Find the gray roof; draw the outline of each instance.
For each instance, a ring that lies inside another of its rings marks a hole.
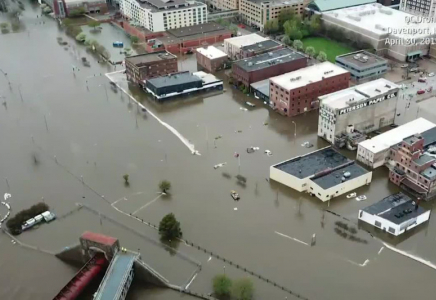
[[[176,5],[179,7],[186,6],[188,1],[184,0],[168,0],[170,1],[164,0],[165,1],[159,0],[137,0],[138,4],[139,4],[143,7],[150,8],[154,8],[158,10],[164,9],[165,7],[168,8],[166,9],[175,7]]]
[[[265,40],[267,41],[259,42],[254,44],[241,47],[241,50],[251,52],[264,51],[272,48],[276,48],[282,45],[276,41],[272,40]]]
[[[340,166],[351,162],[353,162],[332,148],[333,147],[327,147],[322,149],[321,149],[302,156],[300,156],[273,166],[275,168],[301,179],[311,176],[320,172],[339,167]]]
[[[408,137],[404,139],[403,138],[403,142],[404,142],[409,145],[412,145],[420,139],[418,137],[413,135],[413,136]]]
[[[429,167],[421,172],[421,175],[430,180],[431,181],[435,180],[436,178],[436,168],[432,166]]]
[[[363,50],[355,52],[349,53],[342,55],[336,57],[336,61],[339,61],[344,63],[357,69],[364,69],[384,64],[387,64],[387,60],[381,57],[366,51]],[[364,56],[368,57],[366,61],[362,60],[363,55]],[[361,55],[360,58],[356,59],[355,56],[357,55]]]
[[[414,160],[414,164],[415,163],[420,166],[421,166],[433,160],[435,160],[436,159],[431,156],[427,154],[424,154],[419,157],[419,158]]]
[[[126,57],[125,60],[130,62],[135,65],[137,65],[151,62],[156,61],[171,59],[176,58],[176,56],[172,54],[167,51],[160,51],[158,52],[141,54],[133,56]]]
[[[374,0],[313,0],[309,5],[310,8],[313,8],[321,12],[338,9],[355,6],[372,3],[376,3],[378,1]]]
[[[421,135],[424,140],[424,147],[427,147],[435,143],[436,141],[436,127],[433,128],[428,130],[421,133]]]
[[[354,162],[351,164],[333,171],[334,172],[327,173],[311,179],[314,182],[319,186],[324,189],[328,189],[335,186],[347,181],[354,179],[369,172]],[[348,172],[349,176],[347,177],[343,176]]]
[[[270,93],[270,84],[269,79],[267,79],[253,83],[249,86],[253,87],[251,88],[263,94],[268,97],[269,97]]]
[[[384,198],[380,201],[363,209],[363,211],[373,215],[377,215],[396,224],[400,224],[406,221],[416,217],[426,212],[422,207],[418,207],[416,211],[411,198],[404,194],[400,192],[401,193],[394,194]]]
[[[182,73],[169,74],[169,75],[153,78],[147,80],[147,82],[157,88],[159,88],[167,86],[172,86],[186,83],[190,82],[203,81],[197,76],[196,76],[189,72],[180,72]]]
[[[208,23],[201,24],[190,26],[177,28],[168,30],[167,32],[173,36],[181,38],[198,34],[206,33],[216,31],[225,30],[226,28],[219,24],[214,22],[210,22]]]
[[[285,63],[299,59],[305,59],[305,56],[288,48],[284,48],[277,50],[273,51],[248,58],[239,60],[234,63],[247,72],[251,72],[256,70],[260,70],[274,65]]]

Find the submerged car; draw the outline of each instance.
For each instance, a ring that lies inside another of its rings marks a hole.
[[[233,190],[231,190],[230,195],[231,193],[231,197],[235,200],[239,200],[240,198],[239,194],[235,191]]]
[[[425,92],[425,90],[418,90],[417,93],[419,95],[426,93]]]
[[[251,107],[255,107],[255,104],[252,103],[247,101],[246,103],[245,101],[245,104]]]

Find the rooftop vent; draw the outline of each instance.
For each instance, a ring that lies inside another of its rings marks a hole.
[[[381,90],[377,89],[375,89],[375,91],[381,93]]]
[[[267,54],[272,57],[274,55],[272,54],[274,53],[270,52]]]
[[[345,172],[343,175],[343,177],[348,178],[352,175],[351,174],[350,172]]]
[[[248,66],[253,66],[253,62],[248,62]]]
[[[258,47],[262,47],[262,44],[258,44]]]

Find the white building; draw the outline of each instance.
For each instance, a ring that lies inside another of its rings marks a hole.
[[[436,125],[425,119],[419,118],[396,128],[374,137],[374,138],[366,140],[358,144],[358,150],[356,159],[371,168],[376,168],[388,163],[389,153],[391,147],[401,142],[405,138],[409,137],[416,134],[420,134],[432,128],[436,127]]]
[[[352,34],[354,39],[369,43],[376,50],[378,55],[387,55],[401,61],[411,61],[428,54],[430,46],[435,35],[435,23],[416,20],[416,16],[384,6],[380,4],[367,4],[358,6],[325,12],[322,15],[322,19],[326,27],[335,27],[341,29],[347,34]]]
[[[374,226],[393,235],[397,236],[429,220],[430,216],[430,210],[426,210],[421,207],[409,197],[402,193],[398,193],[389,196],[376,203],[365,208],[359,211],[358,219]]]
[[[399,86],[385,79],[381,78],[376,80],[352,87],[319,97],[320,105],[318,128],[318,135],[332,144],[336,144],[336,139],[342,141],[344,135],[350,127],[362,133],[366,133],[374,131],[394,123],[396,109],[398,98]]]
[[[253,33],[253,34],[244,35],[226,39],[224,41],[224,50],[231,59],[239,59],[240,50],[242,47],[251,45],[268,40],[268,39],[257,34]]]
[[[192,0],[177,0],[173,1],[161,0],[120,0],[120,9],[123,15],[132,21],[136,25],[142,26],[151,31],[156,32],[165,31],[171,29],[206,23],[207,21],[207,5],[203,3]]]
[[[436,1],[434,0],[401,0],[400,5],[400,10],[413,14],[428,17],[436,17]]]
[[[372,172],[369,172],[330,147],[328,147],[300,156],[293,158],[270,167],[270,179],[277,181],[300,192],[307,192],[324,202],[362,186],[370,183],[372,178]]]

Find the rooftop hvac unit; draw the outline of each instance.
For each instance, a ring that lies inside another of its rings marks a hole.
[[[391,86],[387,84],[386,83],[385,87],[390,88],[391,88]]]
[[[297,76],[299,77],[296,77],[296,81],[297,80],[301,79],[301,76]]]
[[[259,44],[258,47],[262,47],[262,44]]]
[[[253,62],[248,62],[248,66],[253,66]]]
[[[348,178],[352,175],[351,174],[350,172],[345,172],[343,175],[343,177]]]
[[[375,89],[376,92],[381,93],[381,90],[377,89]]]
[[[274,55],[272,54],[274,53],[270,52],[267,54],[272,57]]]
[[[375,30],[376,29],[384,31],[387,31],[387,28],[379,24],[376,24],[375,26]]]
[[[369,57],[367,56],[363,56],[362,59],[364,60],[368,60]]]

